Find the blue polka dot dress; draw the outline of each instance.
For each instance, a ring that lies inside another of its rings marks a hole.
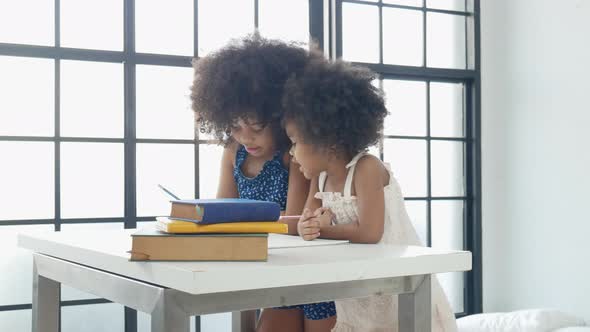
[[[240,198],[277,202],[283,211],[286,209],[287,194],[288,188],[289,172],[287,168],[283,165],[281,152],[276,152],[271,160],[269,160],[264,164],[260,173],[255,177],[251,178],[244,175],[241,168],[248,155],[247,151],[245,150],[244,146],[240,146],[236,154],[236,161],[233,175],[237,185],[238,193]]]
[[[286,209],[287,194],[288,190],[289,170],[283,165],[282,158],[283,154],[280,151],[276,152],[272,159],[265,163],[260,173],[255,177],[251,178],[244,175],[241,168],[248,155],[244,146],[240,146],[236,154],[236,160],[233,175],[237,185],[238,193],[240,198],[270,201],[278,203],[283,211]],[[336,315],[336,311],[334,302],[317,303],[282,307],[279,309],[290,309],[297,308],[302,310],[305,317],[308,319],[316,320],[328,318]]]

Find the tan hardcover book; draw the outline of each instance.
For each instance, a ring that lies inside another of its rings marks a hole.
[[[168,234],[152,228],[144,228],[132,234],[132,247],[130,251],[132,261],[251,261],[266,261],[268,254],[268,234]]]

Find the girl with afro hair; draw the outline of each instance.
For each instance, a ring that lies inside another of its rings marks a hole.
[[[200,132],[213,135],[224,145],[217,198],[244,198],[278,202],[286,215],[301,215],[310,184],[293,162],[289,153],[290,143],[281,124],[283,113],[281,100],[285,83],[290,76],[300,74],[310,58],[322,56],[295,45],[276,40],[265,39],[256,33],[234,41],[217,51],[194,62],[195,75],[191,91],[192,106]],[[303,331],[305,325],[310,330],[326,330],[323,326],[333,326],[335,311],[334,301],[286,307],[265,309],[259,320],[258,331]],[[291,234],[297,235],[297,219],[286,219]],[[251,325],[254,316],[250,312],[246,318]]]
[[[293,75],[286,84],[283,100],[284,114],[283,124],[292,143],[291,153],[307,179],[311,179],[310,190],[303,214],[298,222],[298,233],[306,240],[320,238],[349,240],[354,243],[421,245],[419,239],[406,211],[401,190],[389,167],[376,157],[367,153],[367,148],[378,141],[387,112],[381,92],[370,83],[376,78],[369,70],[339,61],[331,62],[320,59],[311,59],[303,72]],[[353,331],[373,332],[398,331],[398,296],[387,295],[356,299],[336,301],[337,321],[332,331]],[[432,276],[432,331],[457,331],[454,314],[437,279]]]
[[[309,55],[308,51],[296,45],[276,40],[265,39],[256,33],[240,39],[236,39],[217,51],[193,62],[195,71],[193,83],[191,87],[191,102],[200,133],[212,135],[224,146],[221,164],[220,180],[217,193],[217,198],[244,198],[277,202],[286,214],[293,215],[301,214],[308,186],[308,182],[297,169],[293,167],[288,151],[290,143],[281,125],[282,112],[281,98],[285,82],[292,75],[302,71]],[[290,227],[292,234],[296,232],[296,227]]]

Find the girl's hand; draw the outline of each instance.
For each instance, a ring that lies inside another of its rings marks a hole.
[[[314,213],[314,215],[318,218],[320,226],[321,227],[327,227],[332,225],[332,220],[334,219],[335,215],[331,210],[330,208],[323,207],[319,207]]]
[[[319,220],[316,215],[309,210],[310,209],[305,209],[298,223],[297,227],[298,233],[303,239],[307,241],[312,240],[320,236],[319,229],[320,231],[320,224]]]

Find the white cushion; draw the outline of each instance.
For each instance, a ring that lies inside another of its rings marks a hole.
[[[473,315],[464,317],[457,320],[458,327],[460,332],[551,332],[559,328],[578,326],[584,326],[585,323],[583,319],[555,310],[547,309],[533,309],[531,310],[524,310],[505,313],[486,313]]]

